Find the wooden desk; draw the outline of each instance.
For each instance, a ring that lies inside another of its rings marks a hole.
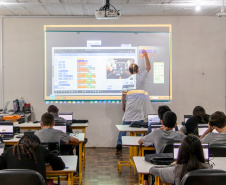
[[[130,132],[130,136],[137,136],[139,134],[143,134],[147,132],[148,130],[148,128],[141,128],[133,127],[129,127],[129,125],[116,125],[116,126],[120,133],[121,132]]]
[[[83,133],[79,133],[78,138],[79,142],[78,146],[79,144],[79,177],[74,177],[79,180],[79,185],[81,185],[82,177],[82,151],[84,139],[84,135],[86,134]],[[16,138],[16,135],[13,139],[9,140],[4,140],[5,145],[16,145],[20,139],[21,138]],[[68,144],[75,145],[74,143],[70,143]]]
[[[133,166],[134,168],[134,174],[136,174],[136,169],[135,165],[133,161],[133,157],[138,155],[141,156],[141,148],[145,146],[143,145],[139,145],[138,140],[142,137],[138,136],[122,136],[122,144],[123,146],[127,146],[131,147],[129,149],[129,161],[118,161],[118,169],[121,174],[121,166]],[[138,146],[140,148],[139,153],[139,155],[137,151]],[[153,149],[154,151],[154,146]]]
[[[66,167],[68,167],[63,170],[52,170],[51,166],[46,166],[46,175],[49,176],[53,175],[57,176],[66,175],[68,176],[68,185],[73,185],[73,173],[77,171],[77,163],[78,157],[76,156],[60,156],[64,162]]]
[[[142,183],[143,185],[143,176],[146,175],[150,175],[149,170],[151,167],[156,166],[161,166],[159,165],[155,165],[150,163],[146,161],[144,157],[133,157],[134,162],[138,173],[139,175],[139,181],[140,185]],[[213,169],[218,169],[225,170],[226,172],[226,167],[225,163],[226,161],[226,157],[215,157],[212,161],[215,165],[214,164]],[[163,185],[161,184],[167,185],[171,185],[167,183],[162,183],[160,178],[158,177],[156,177],[156,185]],[[211,160],[210,163],[211,165]]]

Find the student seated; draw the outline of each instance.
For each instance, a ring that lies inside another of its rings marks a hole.
[[[184,176],[187,173],[194,170],[201,169],[206,169],[211,167],[207,164],[205,164],[205,160],[202,146],[200,141],[198,137],[194,135],[187,135],[189,136],[185,137],[180,146],[177,161],[176,161],[171,165],[165,167],[161,166],[157,166],[151,167],[149,171],[152,175],[160,177],[162,182],[165,183],[169,183],[177,185],[179,185],[181,180]]]
[[[209,121],[208,128],[200,138],[202,143],[217,144],[226,144],[226,117],[224,113],[220,111],[217,111],[211,115]],[[215,129],[218,133],[213,133],[211,132]]]
[[[160,120],[164,119],[163,118],[164,113],[168,111],[172,111],[171,110],[168,106],[164,105],[162,105],[158,107],[158,115]],[[149,125],[147,134],[149,134],[152,130],[151,129],[151,125]],[[159,123],[161,126],[161,121]]]
[[[72,143],[78,144],[79,142],[80,141],[76,138],[72,137],[65,133],[60,130],[57,130],[53,128],[54,124],[55,126],[54,117],[52,114],[48,113],[44,113],[41,118],[41,125],[42,129],[35,132],[35,136],[36,134],[39,138],[41,142],[46,142],[44,143],[51,142],[59,142],[61,141],[65,143],[69,143],[69,141]]]
[[[188,134],[193,134],[197,135],[197,130],[199,122],[200,123],[208,123],[209,119],[209,115],[205,113],[205,112],[204,108],[200,106],[196,106],[193,111],[193,116],[187,120],[187,121],[184,126],[181,127],[180,132],[181,132],[187,135]]]
[[[159,153],[164,144],[170,141],[176,141],[181,140],[186,136],[178,131],[174,131],[173,129],[176,125],[177,127],[177,117],[175,113],[170,111],[167,111],[164,115],[162,121],[161,119],[162,128],[154,130],[154,131],[143,137],[139,139],[138,143],[141,145],[144,144],[146,147],[154,144],[156,152],[157,153]]]
[[[49,113],[53,115],[54,117],[55,124],[56,122],[60,123],[58,122],[62,123],[66,123],[67,129],[66,127],[66,132],[71,133],[73,133],[71,125],[67,123],[67,120],[63,119],[65,118],[59,117],[59,109],[54,105],[50,105],[47,110],[48,112]]]
[[[11,147],[4,151],[0,157],[0,169],[29,169],[34,170],[38,172],[42,175],[45,180],[46,178],[46,170],[45,163],[49,163],[52,167],[53,170],[61,170],[65,168],[65,165],[61,158],[54,154],[49,150],[40,145],[40,141],[38,137],[36,135],[32,134],[27,134],[29,135],[25,135],[19,140],[18,144]]]

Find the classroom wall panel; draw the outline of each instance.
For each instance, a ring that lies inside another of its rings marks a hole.
[[[142,16],[126,17],[122,16],[119,20],[97,20],[94,18],[28,18],[21,17],[15,18],[4,17],[3,21],[3,33],[4,75],[4,101],[11,100],[10,107],[12,109],[12,100],[22,97],[33,106],[34,112],[32,119],[39,120],[42,114],[47,111],[47,106],[43,99],[43,87],[44,75],[43,71],[44,57],[44,40],[43,25],[57,24],[61,25],[86,24],[172,24],[173,68],[173,100],[169,103],[164,103],[169,106],[178,116],[178,124],[183,120],[183,115],[192,113],[193,108],[197,105],[202,105],[206,110],[210,114],[217,110],[225,111],[225,73],[226,51],[226,23],[224,18],[220,18],[213,16],[169,16],[165,17],[161,16]],[[56,104],[62,112],[73,111],[75,119],[89,119],[89,125],[87,132],[87,136],[89,140],[87,146],[92,147],[114,147],[116,144],[118,132],[115,126],[117,124],[121,124],[123,113],[121,108],[121,104],[99,104],[82,103],[78,104]],[[155,110],[162,103],[153,103]]]

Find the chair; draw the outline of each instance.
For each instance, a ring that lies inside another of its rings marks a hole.
[[[22,169],[8,169],[4,170],[0,170],[0,185],[36,185],[46,185],[45,181],[41,174],[37,172],[32,170]]]
[[[210,156],[217,157],[226,157],[226,145],[224,144],[213,144],[209,145],[209,152]]]
[[[160,151],[160,153],[175,153],[173,151],[174,147],[174,143],[181,143],[181,140],[176,140],[172,141],[169,141],[163,145],[163,146]]]
[[[225,185],[226,179],[226,171],[214,169],[198,169],[200,170],[195,170],[187,173],[182,179],[180,183],[180,185],[215,185],[213,184],[221,185]]]
[[[60,150],[59,143],[57,142],[42,142],[41,145],[47,149],[49,149],[51,152],[57,154],[55,155],[60,155]]]

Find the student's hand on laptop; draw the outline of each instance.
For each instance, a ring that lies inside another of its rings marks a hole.
[[[177,161],[174,161],[174,162],[170,164],[175,165],[177,164]]]

